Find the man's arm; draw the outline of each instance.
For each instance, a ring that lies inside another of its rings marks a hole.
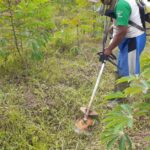
[[[125,36],[127,32],[128,28],[127,26],[117,26],[117,33],[113,38],[112,42],[111,43],[108,47],[104,49],[104,53],[105,55],[109,55],[113,52],[111,51],[118,46]]]

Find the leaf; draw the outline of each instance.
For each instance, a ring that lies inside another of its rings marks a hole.
[[[115,133],[119,135],[120,137],[120,133],[125,131],[123,131],[124,126],[120,123],[121,124],[119,124],[113,129]]]
[[[130,82],[136,79],[138,77],[133,76],[129,76],[127,77],[123,77],[117,80],[117,84],[126,82]]]
[[[3,38],[1,39],[0,40],[0,46],[2,46],[3,47],[7,45],[8,41],[7,39]]]
[[[136,94],[138,94],[142,92],[142,89],[138,87],[130,87],[124,90],[124,91],[126,95],[128,95],[132,96]]]
[[[5,50],[0,50],[0,57],[5,58],[9,56],[10,54],[11,53]]]
[[[118,121],[114,120],[110,122],[106,125],[106,128],[112,128],[112,129],[117,126],[117,122]]]
[[[140,87],[141,87],[144,94],[146,94],[150,88],[149,83],[145,80],[141,80],[140,83],[141,83]]]
[[[37,41],[35,40],[33,40],[32,45],[33,50],[35,51],[40,48],[40,47]]]
[[[132,128],[133,124],[133,120],[132,111],[130,106],[126,104],[125,104],[121,105],[121,106],[124,111],[125,116],[127,119],[127,123],[128,127]]]
[[[132,128],[133,126],[133,116],[129,116],[128,123],[128,127]],[[132,117],[132,118],[131,119],[131,117]]]
[[[112,139],[112,134],[110,133],[107,135],[106,131],[105,133],[104,131],[101,137],[102,142],[105,143],[106,143]]]
[[[81,7],[86,7],[87,3],[87,0],[81,0],[83,1],[79,0],[76,0],[76,3]]]
[[[70,25],[71,24],[76,26],[77,25],[79,25],[80,21],[78,18],[74,18],[70,21]]]
[[[38,60],[36,61],[42,60],[44,56],[42,51],[38,50],[33,50],[31,54],[31,58],[34,60]]]
[[[118,138],[118,136],[114,137],[111,141],[108,142],[107,146],[107,150],[110,150],[115,142]]]
[[[139,103],[137,107],[138,111],[137,113],[136,111],[136,115],[141,116],[146,114],[150,112],[150,103],[146,102],[148,103],[144,102],[143,103]]]
[[[121,92],[114,92],[116,93],[112,93],[106,96],[105,98],[108,100],[118,98],[125,98],[127,96]]]
[[[126,138],[124,136],[120,138],[122,139],[119,140],[119,150],[125,150],[126,149],[125,146]]]
[[[69,24],[69,20],[67,19],[63,19],[61,23],[64,25],[68,25]]]
[[[122,103],[121,108],[129,114],[133,113],[132,112],[131,107],[127,104],[123,104]]]
[[[132,142],[128,135],[129,134],[125,134],[126,139],[128,144],[129,145],[128,150],[132,150]]]

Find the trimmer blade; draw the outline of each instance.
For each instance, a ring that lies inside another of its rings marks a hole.
[[[94,126],[95,122],[92,118],[88,117],[87,120],[82,119],[78,119],[75,124],[75,132],[79,134],[85,133],[83,134],[89,134],[89,128],[93,126]]]

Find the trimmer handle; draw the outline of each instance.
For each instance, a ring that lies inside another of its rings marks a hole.
[[[118,67],[116,63],[113,61],[117,59],[115,55],[113,54],[109,55],[109,56],[104,54],[103,52],[100,52],[96,54],[100,55],[99,56],[99,61],[103,63],[107,63],[105,62],[108,61],[117,67]]]
[[[99,59],[102,63],[103,62],[110,60],[116,60],[117,59],[115,55],[113,54],[109,55],[109,56],[104,54],[103,52],[98,52],[100,53],[96,53],[99,55]]]

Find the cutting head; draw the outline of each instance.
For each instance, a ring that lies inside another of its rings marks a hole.
[[[78,119],[75,124],[75,132],[79,134],[82,133],[88,133],[88,132],[90,128],[90,127],[94,126],[95,122],[92,118],[88,117],[86,120],[82,119]]]

